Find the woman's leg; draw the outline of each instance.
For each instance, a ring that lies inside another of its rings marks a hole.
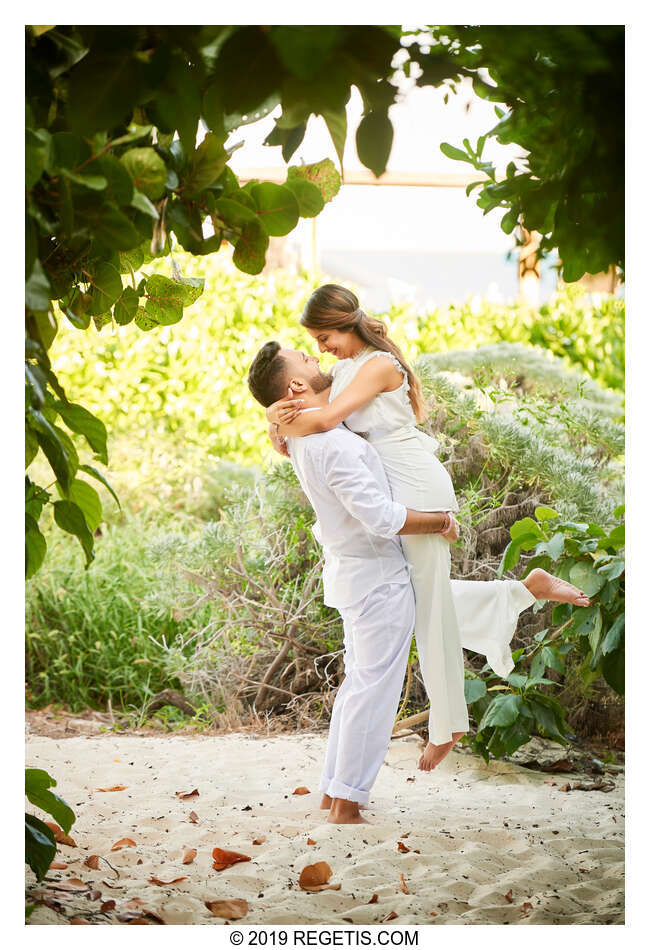
[[[468,717],[464,694],[464,667],[459,628],[449,579],[450,561],[449,543],[439,535],[404,535],[401,542],[412,571],[411,575],[416,599],[416,614],[415,633],[421,672],[430,702],[429,739],[431,746],[444,746],[468,729]]]

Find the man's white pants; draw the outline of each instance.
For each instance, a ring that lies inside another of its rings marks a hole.
[[[345,678],[338,690],[332,712],[325,763],[319,790],[333,797],[365,804],[387,750],[397,711],[415,622],[415,608],[413,588],[410,582],[381,585],[356,605],[340,610],[344,631],[344,660]]]
[[[520,612],[535,602],[535,598],[521,582],[512,580],[480,581],[450,580],[450,544],[439,534],[427,535],[405,535],[401,537],[404,553],[411,567],[411,576],[416,598],[416,614],[415,633],[421,672],[430,702],[429,741],[437,745],[450,741],[453,732],[467,732],[469,723],[464,694],[464,667],[462,647],[483,654],[494,671],[504,678],[513,668],[510,646]]]

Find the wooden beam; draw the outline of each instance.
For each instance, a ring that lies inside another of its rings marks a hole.
[[[464,174],[442,173],[433,174],[428,172],[386,172],[377,178],[367,169],[344,170],[343,185],[360,185],[414,187],[465,188],[470,184],[477,181],[488,181],[487,176],[478,174]],[[245,182],[255,179],[282,184],[286,179],[286,169],[270,168],[246,168],[235,172],[240,181]]]

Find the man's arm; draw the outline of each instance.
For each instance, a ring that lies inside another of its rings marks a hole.
[[[445,512],[422,512],[409,509],[391,499],[362,459],[347,446],[337,446],[335,451],[325,451],[323,459],[324,474],[329,487],[350,514],[362,523],[369,532],[382,537],[391,538],[398,534],[414,534],[437,533],[446,525],[448,517]],[[450,516],[449,530],[444,537],[454,542],[458,537],[456,521]],[[453,528],[457,531],[453,537]]]

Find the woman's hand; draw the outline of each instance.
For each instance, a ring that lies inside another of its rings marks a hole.
[[[280,454],[288,458],[290,457],[285,438],[279,435],[276,424],[272,424],[269,426],[268,433],[269,437],[274,449]]]
[[[450,519],[449,525],[446,531],[442,532],[442,536],[446,538],[450,544],[458,541],[459,537],[459,526],[454,516],[451,512],[447,512]]]
[[[275,402],[266,409],[267,420],[278,425],[288,425],[298,416],[304,404],[304,399],[295,399],[289,389],[290,397]]]

